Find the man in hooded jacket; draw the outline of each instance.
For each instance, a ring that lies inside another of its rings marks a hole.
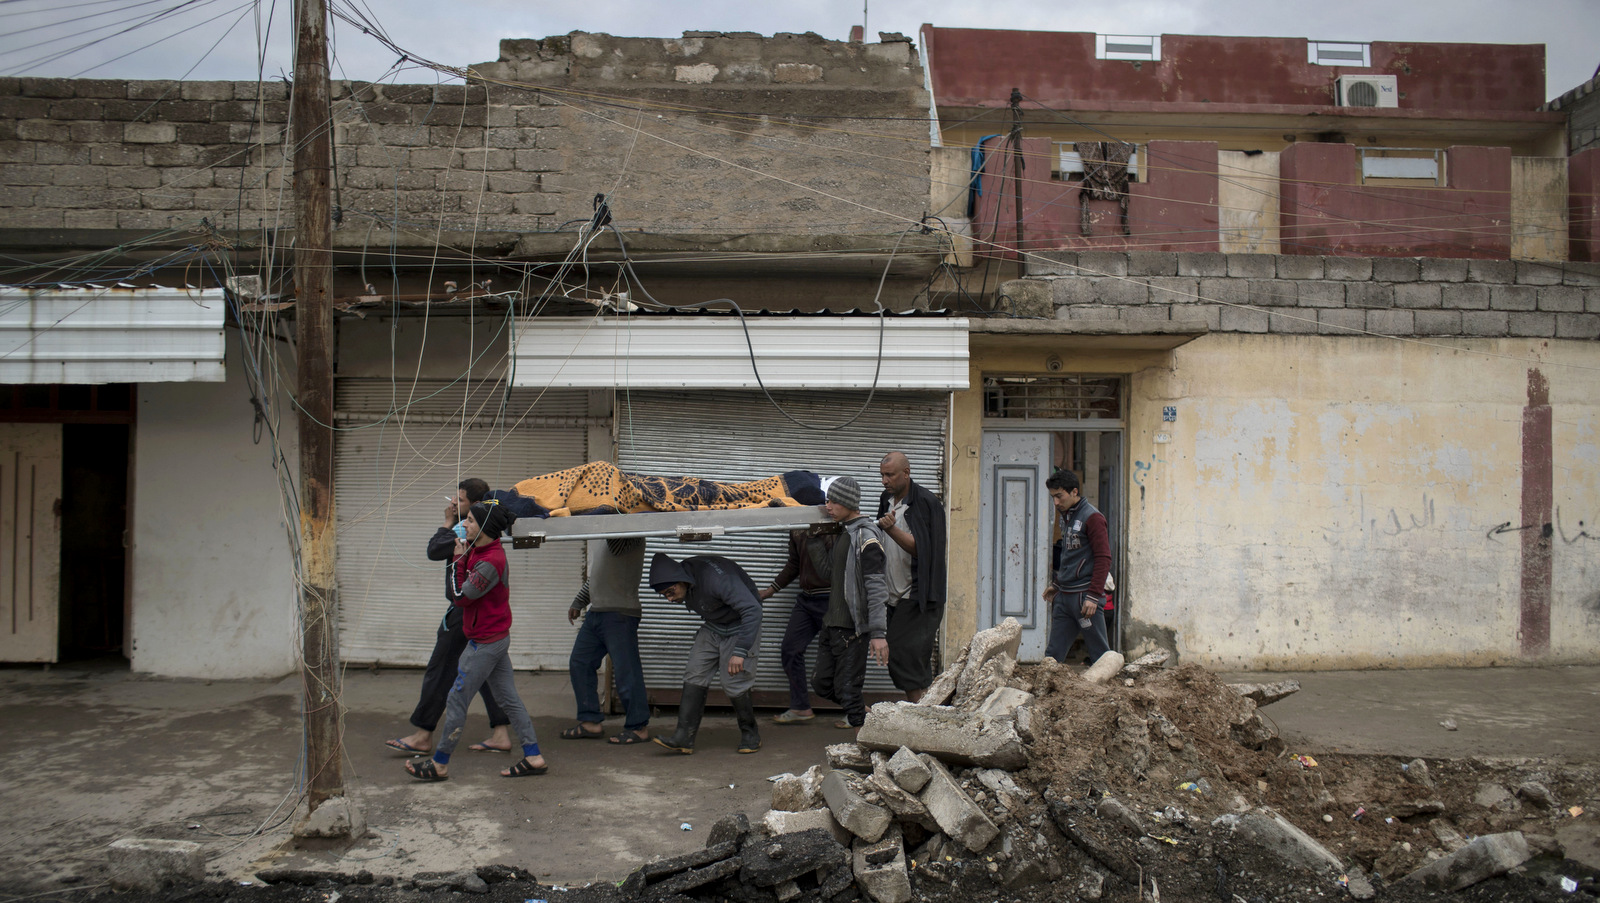
[[[897,586],[895,551],[887,543],[891,610],[888,618],[889,674],[895,686],[907,694],[909,700],[916,703],[933,680],[932,652],[942,619],[946,597],[946,537],[945,512],[937,496],[911,480],[909,459],[897,450],[886,455],[879,468],[884,488],[878,507],[878,524],[889,541],[909,558],[904,572],[909,578],[909,587]]]
[[[751,694],[755,682],[756,650],[759,641],[762,613],[756,585],[738,564],[722,556],[694,556],[679,562],[664,553],[657,553],[651,561],[649,584],[671,602],[680,603],[703,620],[690,649],[686,664],[676,730],[671,737],[652,736],[652,741],[676,753],[691,754],[712,681],[719,681],[734,709],[740,729],[739,753],[755,753],[761,745]]]

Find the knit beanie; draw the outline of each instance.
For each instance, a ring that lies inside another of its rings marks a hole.
[[[499,539],[516,519],[516,515],[509,511],[506,506],[498,504],[487,504],[480,502],[471,506],[470,513],[479,526],[480,534],[491,539]]]
[[[844,476],[836,479],[832,482],[827,492],[827,500],[832,503],[837,504],[851,511],[859,511],[861,494],[859,484],[852,477]]]

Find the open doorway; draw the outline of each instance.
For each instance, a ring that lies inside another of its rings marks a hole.
[[[59,631],[59,661],[66,662],[102,660],[109,664],[127,665],[124,638],[127,560],[126,537],[129,461],[129,427],[125,424],[68,424],[63,425],[60,600]]]

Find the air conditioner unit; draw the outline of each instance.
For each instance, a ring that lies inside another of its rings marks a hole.
[[[1345,75],[1337,78],[1338,106],[1350,107],[1399,108],[1399,94],[1396,75]]]

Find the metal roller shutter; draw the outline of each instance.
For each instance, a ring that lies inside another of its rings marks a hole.
[[[444,608],[442,564],[426,560],[425,543],[440,523],[444,504],[462,478],[477,475],[499,489],[528,477],[585,463],[588,401],[585,391],[514,389],[507,397],[501,384],[487,383],[466,387],[437,380],[391,382],[385,379],[341,379],[337,383],[336,495],[341,654],[345,661],[421,666],[427,662]],[[582,581],[584,551],[582,543],[558,543],[531,555],[511,551],[509,580],[514,617],[510,655],[516,668],[566,668],[574,630],[566,622],[565,611]],[[377,426],[354,429],[397,407],[405,410]]]
[[[758,390],[619,392],[616,405],[619,468],[633,472],[661,475],[688,475],[735,481],[758,479],[798,468],[829,476],[852,476],[862,484],[863,508],[873,513],[881,486],[877,468],[886,451],[903,450],[912,460],[913,478],[936,493],[942,488],[948,394],[927,392],[877,392],[867,413],[843,431],[831,432],[803,429],[786,420]],[[647,687],[655,691],[680,688],[686,652],[700,621],[680,606],[669,604],[647,586],[641,589],[644,610],[640,642]],[[788,555],[785,533],[723,537],[689,545],[663,540],[649,540],[646,561],[659,550],[680,558],[699,554],[727,556],[740,564],[760,587],[772,580]],[[764,603],[756,690],[788,693],[779,657],[780,643],[797,592],[793,585]],[[868,396],[860,391],[773,393],[785,410],[804,423],[835,424],[852,415]],[[870,692],[894,692],[885,669],[869,663],[866,689]],[[814,662],[814,643],[807,672]]]

